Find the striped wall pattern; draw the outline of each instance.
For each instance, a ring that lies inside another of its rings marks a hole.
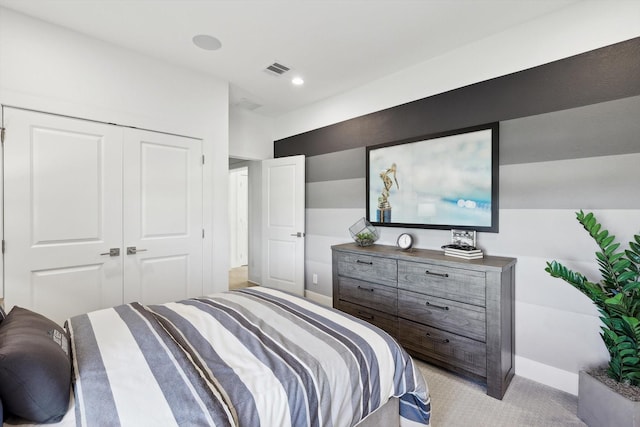
[[[595,247],[575,219],[574,212],[580,209],[593,210],[608,229],[626,243],[640,227],[640,95],[611,101],[500,122],[500,233],[479,233],[478,243],[488,254],[516,257],[516,338],[518,359],[550,368],[550,384],[574,393],[573,381],[552,384],[558,377],[552,369],[577,373],[579,369],[606,361],[607,354],[598,334],[599,322],[596,311],[588,299],[568,285],[547,276],[544,270],[546,260],[556,259],[594,279],[598,273],[594,258]],[[307,157],[306,198],[307,229],[306,252],[306,289],[321,294],[331,296],[331,245],[351,241],[348,227],[365,215],[365,147],[360,147]],[[378,243],[394,244],[398,234],[406,230],[416,236],[417,247],[437,249],[450,239],[448,230],[380,228],[381,238]],[[312,283],[312,274],[318,275],[318,285]]]
[[[489,254],[516,257],[516,374],[577,394],[579,369],[605,363],[609,356],[599,336],[599,320],[595,309],[587,298],[560,280],[550,278],[544,271],[546,261],[555,259],[595,280],[599,277],[594,257],[595,245],[575,220],[575,210],[593,210],[601,222],[624,243],[640,228],[640,202],[637,173],[640,157],[640,78],[640,37],[511,74],[477,83],[274,141],[274,157],[305,153],[307,157],[307,227],[306,282],[309,295],[331,295],[331,245],[350,241],[348,227],[365,214],[365,146],[496,121],[500,122],[500,233],[478,233],[478,245]],[[407,230],[415,236],[417,247],[437,249],[451,238],[448,230],[381,228],[380,244],[394,244],[398,234]],[[315,273],[317,285],[311,279]]]

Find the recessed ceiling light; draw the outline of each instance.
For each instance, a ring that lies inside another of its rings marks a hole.
[[[293,77],[291,81],[293,85],[299,86],[304,84],[304,80],[300,77]]]
[[[192,40],[195,45],[200,48],[206,50],[212,51],[217,50],[221,48],[221,42],[216,38],[212,36],[202,34],[194,36]]]

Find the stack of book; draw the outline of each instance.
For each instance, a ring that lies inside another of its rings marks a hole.
[[[483,253],[481,249],[460,249],[444,247],[444,255],[449,256],[456,257],[464,259],[478,259],[483,258]]]

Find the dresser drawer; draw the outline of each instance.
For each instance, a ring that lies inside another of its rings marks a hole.
[[[338,253],[338,275],[353,278],[360,279],[376,283],[384,284],[395,287],[397,284],[397,261],[393,259],[377,257],[364,254],[342,253]]]
[[[364,306],[396,316],[397,314],[397,289],[390,287],[373,283],[345,277],[340,277],[339,280],[338,296],[339,300],[353,303],[359,305]]]
[[[399,289],[398,294],[398,316],[407,319],[451,332],[484,342],[486,338],[486,315],[484,307],[480,307],[459,302]]]
[[[356,317],[366,321],[384,330],[395,338],[397,335],[397,317],[365,307],[344,301],[339,301],[337,308],[342,311]]]
[[[398,261],[398,287],[404,289],[452,300],[459,301],[480,306],[485,306],[485,274],[481,272],[426,263],[421,263],[402,261]]]
[[[446,367],[454,367],[462,369],[485,378],[487,371],[486,364],[486,344],[444,331],[419,324],[403,319],[399,319],[398,328],[400,343],[408,350],[438,362]]]

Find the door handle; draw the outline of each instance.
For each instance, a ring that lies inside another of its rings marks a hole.
[[[104,256],[108,255],[112,257],[121,255],[120,254],[120,248],[111,248],[110,247],[109,252],[102,253],[99,255]]]
[[[139,252],[143,252],[148,250],[146,249],[139,249],[134,246],[131,246],[126,248],[127,252],[127,255],[134,255]]]
[[[291,236],[296,237],[304,237],[304,233],[300,232],[296,232],[298,233],[291,234]]]

